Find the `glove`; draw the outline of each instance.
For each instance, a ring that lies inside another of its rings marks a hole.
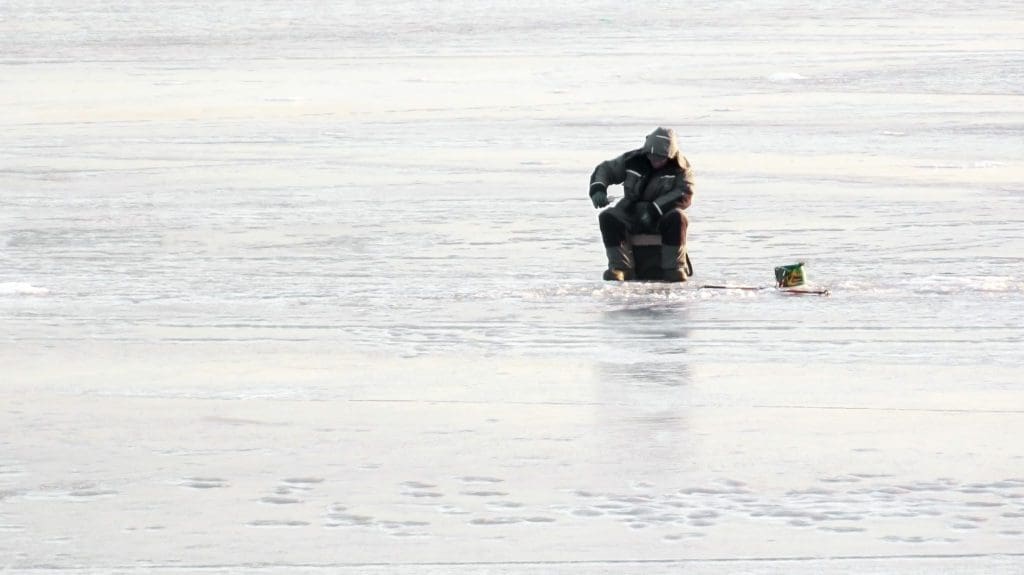
[[[598,190],[590,195],[593,204],[595,208],[602,208],[608,206],[609,202],[607,196],[607,192],[604,190]]]
[[[640,228],[644,230],[653,230],[656,224],[662,215],[653,202],[640,202],[637,206],[637,211],[639,218]]]

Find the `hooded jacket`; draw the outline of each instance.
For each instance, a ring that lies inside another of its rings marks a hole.
[[[617,157],[600,163],[591,174],[590,196],[600,191],[606,191],[609,185],[623,184],[624,196],[614,208],[630,214],[637,202],[652,202],[660,214],[676,208],[685,209],[691,205],[694,190],[693,171],[686,157],[679,152],[676,135],[672,129],[660,127],[646,137],[644,147],[629,151]],[[656,171],[647,157],[648,153],[669,157],[668,163]]]

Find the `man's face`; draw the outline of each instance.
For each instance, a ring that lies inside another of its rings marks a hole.
[[[647,156],[648,159],[654,169],[660,169],[668,162],[669,158],[667,157],[649,153]]]

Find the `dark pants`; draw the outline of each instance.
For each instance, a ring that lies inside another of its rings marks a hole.
[[[599,223],[604,246],[614,248],[622,244],[630,234],[648,233],[642,230],[638,230],[636,224],[628,223],[628,218],[614,208],[609,208],[599,213]],[[656,227],[663,246],[681,246],[686,244],[686,236],[688,224],[688,218],[682,209],[675,208],[664,213],[657,223]],[[655,233],[652,229],[649,233]]]

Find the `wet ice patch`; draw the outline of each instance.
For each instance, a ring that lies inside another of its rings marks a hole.
[[[294,489],[309,489],[314,485],[322,483],[325,479],[316,477],[296,477],[294,478],[287,478],[283,480],[283,483],[288,485]]]
[[[516,509],[524,507],[523,503],[512,501],[491,501],[487,503],[488,507],[500,509]]]
[[[228,482],[223,479],[211,477],[189,477],[182,480],[181,485],[185,487],[196,489],[215,489],[228,487]]]
[[[388,519],[352,512],[347,506],[335,503],[329,507],[324,518],[324,526],[330,528],[343,528],[372,529],[381,530],[394,537],[420,537],[430,535],[425,529],[430,526],[430,522],[417,519]]]
[[[458,479],[464,483],[471,484],[491,484],[500,483],[505,480],[499,478],[487,476],[463,476]]]
[[[430,489],[438,487],[436,484],[426,482],[418,481],[406,481],[401,484],[402,486],[407,488],[420,490],[423,489]]]
[[[501,517],[475,518],[469,521],[469,524],[474,525],[490,526],[505,525],[520,523],[524,521],[522,517],[502,516]]]
[[[74,482],[70,483],[64,483],[46,484],[33,491],[25,491],[23,495],[28,499],[54,500],[72,502],[88,502],[100,499],[116,497],[120,493],[113,489],[105,488],[90,482]]]
[[[1020,499],[1020,485],[1010,479],[981,484],[962,484],[950,478],[893,485],[886,482],[888,475],[853,473],[819,478],[819,482],[828,488],[814,485],[788,491],[779,495],[761,492],[741,482],[725,479],[663,493],[621,494],[580,489],[566,492],[576,499],[576,505],[567,507],[563,513],[577,522],[617,522],[630,529],[664,528],[677,535],[671,528],[687,528],[687,533],[699,533],[729,521],[760,522],[796,529],[812,529],[838,536],[882,531],[877,537],[890,542],[937,541],[911,533],[892,534],[888,529],[911,528],[929,532],[940,526],[955,535],[951,539],[958,540],[964,532],[995,533],[1013,529],[1019,514],[1015,510],[1005,511],[1007,505]]]
[[[499,497],[508,495],[508,493],[500,491],[492,490],[469,490],[467,491],[462,491],[460,494],[475,497]]]
[[[250,527],[277,528],[292,528],[309,526],[310,522],[299,520],[255,520],[247,523],[246,525]]]

